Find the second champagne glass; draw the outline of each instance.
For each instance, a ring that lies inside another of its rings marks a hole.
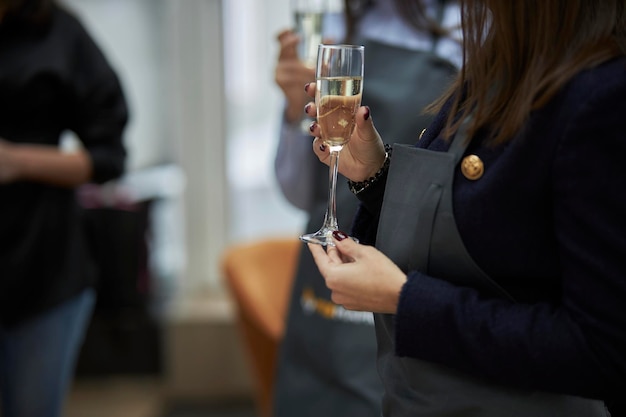
[[[322,43],[323,29],[324,19],[329,7],[329,0],[291,0],[291,8],[294,15],[296,33],[300,36],[300,41],[298,45],[298,55],[305,65],[314,68],[316,64],[317,52],[318,45]]]
[[[316,93],[317,121],[321,130],[321,137],[330,151],[328,204],[322,227],[316,233],[301,235],[300,239],[306,242],[334,246],[332,233],[338,229],[336,214],[336,190],[339,155],[344,145],[349,141],[355,126],[355,115],[361,104],[363,75],[364,69],[364,47],[357,45],[331,45],[319,44],[316,71]]]

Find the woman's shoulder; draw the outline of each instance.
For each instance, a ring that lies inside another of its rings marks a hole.
[[[626,56],[618,57],[586,69],[580,72],[567,83],[562,90],[541,113],[555,124],[561,126],[561,130],[564,134],[559,136],[564,140],[578,136],[577,132],[590,130],[623,129],[624,111],[626,107]]]
[[[575,75],[546,103],[531,113],[529,121],[531,126],[538,127],[544,132],[554,138],[562,136],[556,134],[555,130],[567,134],[563,137],[570,137],[572,132],[582,125],[606,123],[607,116],[622,114],[626,105],[626,56],[614,58],[604,62],[582,70]]]
[[[626,87],[626,56],[620,56],[607,61],[582,71],[572,79],[567,88],[568,95],[575,96],[585,97],[587,101],[593,101],[599,99],[603,99],[608,96],[614,96],[622,99],[626,102],[626,95],[623,94]]]
[[[536,119],[540,122],[533,125],[538,140],[544,139],[554,144],[561,160],[565,161],[581,158],[602,161],[606,156],[603,152],[608,148],[617,149],[617,143],[623,143],[621,139],[626,128],[626,118],[623,113],[626,106],[626,56],[615,58],[582,71],[574,77],[545,109],[539,112]]]

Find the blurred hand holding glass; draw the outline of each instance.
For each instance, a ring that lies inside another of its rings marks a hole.
[[[306,242],[333,246],[332,232],[338,230],[336,215],[336,189],[339,154],[345,144],[349,141],[355,126],[355,115],[361,104],[363,75],[364,69],[364,47],[355,45],[328,45],[320,44],[318,48],[316,71],[316,93],[317,121],[321,130],[321,136],[324,142],[329,148],[330,153],[329,176],[329,192],[327,209],[322,227],[316,233],[301,235],[300,239]]]
[[[299,38],[296,54],[304,66],[311,70],[315,69],[319,44],[326,43],[335,43],[346,35],[343,19],[344,0],[291,0],[291,9],[294,21],[294,32]],[[313,119],[303,114],[300,123],[301,129],[305,134],[309,134],[309,127]]]

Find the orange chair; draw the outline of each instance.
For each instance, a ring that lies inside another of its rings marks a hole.
[[[222,255],[221,265],[224,278],[236,304],[237,310],[237,321],[251,369],[256,391],[256,407],[260,416],[267,417],[272,416],[272,403],[276,358],[279,345],[284,333],[285,322],[293,279],[302,243],[297,238],[270,238],[248,243],[238,244],[228,247]]]

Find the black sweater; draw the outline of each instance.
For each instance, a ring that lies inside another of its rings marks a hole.
[[[117,77],[94,42],[77,19],[64,10],[54,6],[49,21],[36,25],[6,18],[0,25],[0,139],[18,143],[57,145],[61,134],[68,129],[75,132],[90,155],[93,166],[93,182],[103,182],[119,176],[123,172],[125,157],[122,134],[128,119],[126,102]],[[82,235],[80,209],[76,201],[75,190],[27,182],[0,185],[0,324],[10,326],[63,302],[91,284],[93,280],[88,255]]]

